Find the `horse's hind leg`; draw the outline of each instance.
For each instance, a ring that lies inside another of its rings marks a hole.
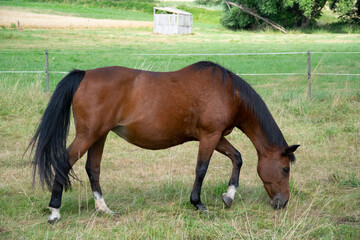
[[[233,166],[231,177],[229,182],[228,187],[227,193],[222,194],[222,199],[228,209],[232,204],[236,191],[239,185],[239,178],[240,170],[242,165],[242,161],[241,154],[223,137],[222,137],[219,142],[216,148],[217,151],[227,156],[231,159]]]
[[[104,146],[106,139],[107,134],[106,134],[92,145],[88,151],[87,161],[86,163],[86,167],[85,167],[89,178],[92,190],[95,201],[95,207],[98,212],[103,212],[113,214],[114,212],[109,209],[106,204],[103,197],[99,181],[100,173],[100,164],[102,156]]]
[[[92,138],[85,136],[79,136],[77,135],[72,143],[68,148],[67,151],[69,163],[70,163],[68,169],[64,169],[64,174],[68,175],[71,168],[82,155],[86,152],[93,142]],[[63,189],[64,186],[57,181],[57,176],[55,176],[50,203],[49,202],[49,207],[51,214],[48,220],[49,223],[53,223],[60,219],[60,209],[62,197]]]

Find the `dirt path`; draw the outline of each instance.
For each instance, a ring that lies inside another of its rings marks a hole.
[[[29,12],[27,11],[7,9],[5,8],[0,8],[0,26],[10,27],[12,23],[17,25],[19,20],[21,28],[36,28],[55,29],[68,28],[72,29],[101,28],[139,28],[143,27],[152,28],[153,26],[153,22],[147,21],[135,21],[121,20],[99,19],[84,18],[80,17],[67,16],[63,16],[47,14],[41,14]]]

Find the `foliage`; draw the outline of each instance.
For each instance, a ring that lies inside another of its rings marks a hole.
[[[321,15],[322,10],[326,3],[326,0],[250,0],[234,0],[233,2],[246,7],[261,16],[276,22],[285,27],[306,27],[315,22]],[[249,29],[261,26],[262,22],[247,14],[242,12],[241,10],[235,7],[231,7],[225,4],[222,22],[224,26],[234,30],[239,29]]]
[[[360,0],[350,1],[352,0],[330,0],[329,3],[331,9],[340,15],[340,18],[344,21],[350,23],[360,23]]]

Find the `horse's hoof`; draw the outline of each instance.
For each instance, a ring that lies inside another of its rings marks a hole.
[[[198,210],[202,212],[206,212],[207,210],[207,208],[201,203],[197,205],[196,206],[196,210]]]
[[[50,224],[54,224],[60,220],[60,218],[48,218],[48,223]]]
[[[230,208],[232,204],[233,200],[232,198],[228,197],[226,193],[222,194],[222,200],[227,208]]]
[[[101,214],[107,214],[112,216],[117,214],[113,211],[107,208],[105,209],[97,209],[96,211]]]
[[[109,209],[109,210],[105,212],[107,214],[111,216],[113,216],[117,215],[117,213]]]

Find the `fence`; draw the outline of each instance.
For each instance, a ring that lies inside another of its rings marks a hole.
[[[107,54],[121,56],[169,56],[167,57],[174,56],[244,56],[267,55],[297,55],[302,54],[307,56],[307,72],[279,73],[237,73],[237,75],[242,76],[281,76],[302,75],[307,76],[308,88],[307,98],[310,99],[311,97],[311,80],[313,75],[334,76],[360,76],[360,73],[321,73],[312,71],[311,62],[311,58],[312,54],[360,54],[360,52],[311,52],[310,50],[306,52],[290,52],[268,53],[153,53],[131,53],[127,54],[117,53],[106,53]],[[46,50],[44,54],[45,60],[45,70],[41,71],[0,71],[0,75],[2,73],[46,73],[46,90],[49,94],[49,74],[65,74],[69,72],[65,71],[49,71],[49,52]],[[99,55],[104,53],[85,53],[63,52],[56,52],[56,54],[89,55]],[[0,54],[11,54],[28,53],[30,54],[35,52],[0,52]]]

